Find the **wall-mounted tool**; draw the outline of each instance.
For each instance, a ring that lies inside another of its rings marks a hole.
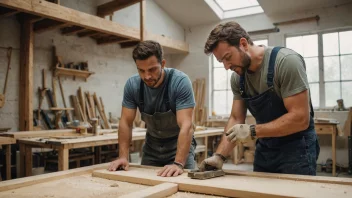
[[[2,108],[3,107],[5,103],[5,99],[6,99],[5,97],[7,85],[8,80],[8,76],[10,68],[11,60],[12,51],[12,47],[9,47],[7,50],[7,54],[8,64],[5,80],[4,88],[3,90],[3,94],[0,94],[0,108]]]

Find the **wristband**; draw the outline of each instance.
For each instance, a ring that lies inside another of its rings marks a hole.
[[[174,161],[173,164],[177,165],[179,168],[184,169],[184,168],[183,164],[182,164],[178,162]]]
[[[256,136],[256,134],[255,125],[250,125],[250,130],[252,138],[255,138]]]
[[[223,161],[224,163],[226,161],[226,157],[220,154],[216,153],[214,153],[215,156],[219,156]]]

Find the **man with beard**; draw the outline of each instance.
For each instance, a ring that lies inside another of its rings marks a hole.
[[[237,143],[245,143],[252,139],[257,139],[254,163],[254,171],[263,172],[310,175],[316,175],[316,162],[320,149],[314,127],[314,114],[310,99],[309,87],[305,70],[305,63],[303,58],[293,50],[280,47],[270,47],[254,45],[248,33],[236,22],[229,22],[217,26],[212,30],[205,45],[205,54],[213,54],[218,61],[223,63],[225,69],[234,71],[231,78],[231,86],[234,97],[231,114],[229,119],[221,142],[213,156],[204,160],[199,167],[201,171],[211,168],[221,169],[226,157]],[[256,120],[256,125],[245,124],[247,107]]]
[[[177,176],[183,173],[183,169],[193,169],[195,166],[195,153],[196,143],[193,134],[194,130],[192,122],[192,117],[195,101],[193,93],[192,84],[188,76],[182,72],[175,69],[165,68],[166,61],[163,58],[163,50],[159,43],[152,41],[143,41],[138,44],[133,51],[133,58],[137,67],[138,73],[128,79],[124,89],[124,93],[122,105],[122,110],[118,133],[119,141],[119,158],[111,163],[108,170],[113,171],[120,169],[128,170],[129,164],[128,158],[132,132],[132,127],[136,114],[137,106],[141,114],[141,119],[146,123],[147,129],[141,164],[152,166],[165,166],[158,173],[159,176]]]

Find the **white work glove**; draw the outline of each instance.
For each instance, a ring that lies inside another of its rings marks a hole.
[[[246,143],[252,140],[252,138],[250,130],[250,125],[246,124],[236,124],[233,126],[226,132],[227,140],[231,142],[232,143],[237,143],[235,144],[239,143],[237,142]]]
[[[222,169],[223,163],[224,162],[222,158],[218,155],[213,155],[213,156],[206,159],[202,161],[199,167],[199,171],[204,172],[204,171],[208,171],[212,169],[218,169],[216,170]]]

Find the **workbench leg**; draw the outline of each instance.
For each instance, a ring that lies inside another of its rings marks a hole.
[[[70,150],[61,148],[60,150],[59,148],[58,155],[58,162],[59,160],[58,166],[58,170],[61,171],[68,170],[69,164],[69,151]]]
[[[332,170],[332,174],[334,178],[336,175],[336,128],[335,126],[333,131],[332,138],[332,167],[333,165]]]
[[[101,162],[101,146],[96,146],[94,150],[95,150],[95,164],[100,164]]]
[[[5,145],[6,153],[6,180],[10,180],[11,178],[11,145]]]
[[[32,176],[32,166],[33,162],[32,153],[32,147],[26,146],[25,149],[25,165],[26,163],[25,168],[25,176]]]
[[[26,166],[25,159],[26,146],[23,144],[19,144],[20,154],[20,170],[19,177],[24,177],[25,175],[25,171],[26,167],[24,166]]]
[[[206,159],[208,156],[208,137],[207,135],[204,139],[205,149],[204,158]]]

